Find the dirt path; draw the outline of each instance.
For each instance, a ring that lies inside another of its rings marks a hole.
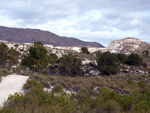
[[[3,77],[1,82],[0,85],[0,106],[4,105],[3,104],[5,100],[6,101],[10,94],[12,94],[12,95],[17,92],[18,93],[23,93],[23,90],[22,89],[24,85],[28,79],[29,78],[28,76],[16,75],[10,75],[6,77]]]

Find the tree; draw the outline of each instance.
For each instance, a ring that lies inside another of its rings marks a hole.
[[[51,64],[55,64],[57,62],[58,58],[58,56],[56,54],[52,53],[49,55],[51,59],[50,62]]]
[[[118,54],[117,55],[118,59],[120,62],[121,63],[126,63],[128,58],[128,56],[124,54],[120,53]]]
[[[143,63],[142,66],[147,68],[147,64],[145,63]]]
[[[82,47],[81,49],[82,53],[89,54],[91,53],[89,52],[87,47]]]
[[[116,74],[119,72],[119,67],[120,65],[118,60],[117,55],[109,52],[104,52],[106,53],[97,54],[97,61],[98,67],[100,70],[101,71],[105,74],[107,75]]]
[[[8,51],[9,50],[7,45],[3,43],[1,43],[0,46],[0,65],[4,65],[6,63]]]
[[[145,50],[142,52],[145,57],[148,57],[149,53],[149,51],[147,50]]]
[[[65,55],[59,59],[60,66],[60,70],[62,74],[66,75],[75,76],[81,76],[82,74],[81,66],[82,64],[81,59],[80,59],[75,56],[71,54],[67,54],[69,55]]]
[[[8,51],[8,58],[9,64],[10,66],[14,65],[18,63],[19,56],[19,52],[16,50],[12,48]]]
[[[7,45],[3,43],[1,43],[0,46],[0,65],[3,66],[5,65],[6,67],[6,65],[9,66],[10,66],[14,65],[18,63],[19,56],[19,52],[16,50],[12,48],[10,50]]]
[[[127,64],[137,66],[141,66],[143,63],[143,61],[141,57],[137,54],[132,54],[128,56]]]
[[[29,54],[25,55],[23,59],[21,64],[24,66],[28,67],[33,70],[36,71],[42,71],[42,70],[47,68],[49,63],[50,63],[50,55],[49,57],[47,49],[43,46],[44,45],[40,42],[35,42],[34,45],[29,48]]]

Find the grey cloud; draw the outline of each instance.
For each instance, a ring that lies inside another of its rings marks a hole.
[[[10,3],[9,0],[5,0],[3,5],[0,6],[0,10],[2,10],[4,15],[8,16],[10,18],[15,19],[19,18],[23,20],[25,22],[30,22],[30,24],[34,22],[36,23],[40,22],[42,23],[46,22],[50,19],[51,20],[59,19],[67,16],[77,12],[77,9],[75,8],[73,3],[67,3],[63,0],[58,1],[58,0],[55,1],[57,2],[50,0],[31,0],[12,0]],[[63,1],[65,2],[60,2]]]
[[[89,36],[86,35],[88,34],[81,34],[84,36],[79,36],[79,38],[86,40],[86,39],[91,41],[95,40],[96,41],[101,41],[106,43],[115,39],[121,38],[125,38],[125,36],[130,35],[131,35],[133,31],[137,33],[138,34],[132,35],[139,38],[141,38],[140,37],[145,40],[148,40],[150,33],[149,34],[150,25],[149,27],[150,21],[150,0],[123,0],[125,1],[119,0],[90,0],[92,1],[86,0],[10,0],[1,0],[0,9],[0,16],[5,16],[13,20],[19,19],[21,20],[19,24],[23,26],[28,26],[30,27],[38,25],[44,25],[49,23],[50,22],[57,23],[58,21],[61,23],[52,25],[56,26],[54,31],[59,28],[59,30],[61,25],[58,24],[64,24],[62,20],[66,20],[69,23],[73,23],[69,25],[63,25],[64,29],[67,30],[71,28],[78,31],[82,31],[86,30],[92,33],[93,32],[94,33]],[[106,32],[107,30],[108,34],[97,34],[100,36],[94,35],[92,35],[96,32]],[[100,17],[95,19],[96,14],[101,16]],[[77,35],[73,33],[71,37],[76,36],[78,36]],[[120,32],[116,32],[115,36],[114,34],[115,30]],[[105,37],[109,37],[109,39],[105,39]],[[97,12],[95,14],[91,14],[95,12]],[[92,40],[89,38],[92,37]]]

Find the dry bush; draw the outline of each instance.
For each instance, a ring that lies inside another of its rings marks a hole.
[[[45,76],[42,74],[31,74],[30,77],[40,81],[44,86],[44,87],[49,88],[50,88],[50,82],[49,84],[50,80],[47,76]]]
[[[0,68],[0,76],[6,76],[10,73],[8,69],[6,68]]]

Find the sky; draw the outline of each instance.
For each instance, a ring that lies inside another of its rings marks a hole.
[[[150,0],[0,0],[0,26],[14,27],[19,28],[31,28],[44,30],[49,31],[61,36],[74,37],[86,41],[98,42],[106,46],[112,41],[128,37],[135,37],[147,42],[150,43]]]

